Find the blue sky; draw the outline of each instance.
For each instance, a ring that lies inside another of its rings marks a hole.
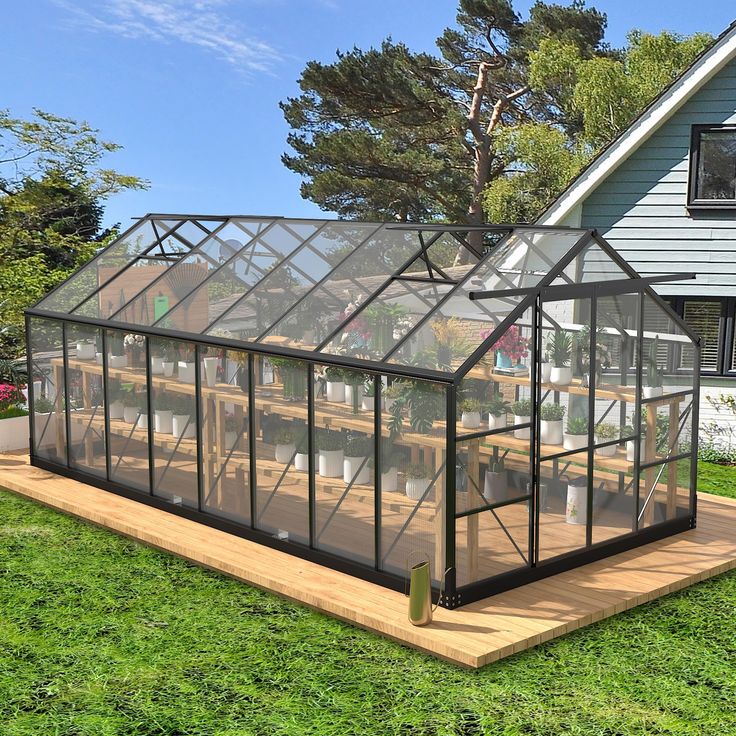
[[[86,120],[125,148],[105,162],[121,171],[144,177],[152,182],[149,191],[117,195],[107,205],[105,222],[129,224],[130,218],[149,212],[179,212],[315,216],[320,210],[299,196],[300,179],[281,165],[287,131],[277,102],[298,92],[297,80],[306,60],[332,61],[336,50],[374,45],[389,35],[413,48],[432,50],[436,36],[453,20],[457,4],[452,0],[30,0],[9,3],[13,10],[4,12],[3,44],[0,48],[0,106],[25,117],[34,105],[62,115]],[[685,33],[700,31],[720,33],[734,17],[732,2],[724,0],[694,3],[690,0],[602,0],[592,3],[609,15],[608,41],[619,46],[632,26],[654,33],[664,29]],[[516,10],[525,14],[532,0],[516,0]]]

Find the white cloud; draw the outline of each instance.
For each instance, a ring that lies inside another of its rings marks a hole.
[[[282,54],[266,42],[249,36],[238,22],[227,15],[227,7],[232,0],[116,0],[88,5],[78,0],[53,0],[71,14],[77,23],[92,31],[114,33],[130,39],[148,39],[161,43],[179,42],[197,47],[223,60],[242,72],[270,72],[275,65],[284,59]]]

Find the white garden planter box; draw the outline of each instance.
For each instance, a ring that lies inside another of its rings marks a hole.
[[[342,403],[345,401],[345,386],[344,382],[332,381],[326,381],[326,393],[327,401],[331,402]]]
[[[202,367],[204,376],[207,386],[211,388],[215,386],[216,382],[219,359],[216,357],[211,356],[203,358],[202,363]]]
[[[159,356],[151,356],[151,374],[156,375],[160,375],[164,373],[163,362],[163,358]]]
[[[363,397],[364,392],[364,388],[361,384],[357,386],[349,384],[345,384],[345,403],[351,406],[353,405],[353,398],[357,390],[357,402],[360,407]]]
[[[140,407],[124,407],[123,412],[123,418],[126,423],[130,424],[134,424],[137,422],[139,411],[140,413]]]
[[[595,449],[595,455],[603,457],[614,457],[618,448],[618,445],[614,444],[603,447],[599,447]],[[597,438],[595,442],[600,442]]]
[[[19,416],[0,420],[0,452],[4,452],[28,448],[29,434],[29,416]]]
[[[484,499],[490,503],[498,503],[506,500],[508,491],[506,471],[498,472],[486,471],[484,478],[484,486],[483,495]]]

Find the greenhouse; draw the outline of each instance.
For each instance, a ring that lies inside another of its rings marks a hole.
[[[700,343],[650,285],[687,276],[640,277],[595,231],[522,225],[483,226],[360,222],[254,217],[147,215],[26,313],[33,464],[401,591],[414,560],[430,559],[435,598],[448,609],[694,527]]]

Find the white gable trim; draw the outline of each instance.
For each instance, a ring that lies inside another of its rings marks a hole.
[[[736,21],[722,35],[712,47],[703,54],[610,145],[604,150],[537,220],[537,224],[550,225],[559,224],[609,175],[635,151],[701,87],[716,75],[722,68],[736,57]]]

